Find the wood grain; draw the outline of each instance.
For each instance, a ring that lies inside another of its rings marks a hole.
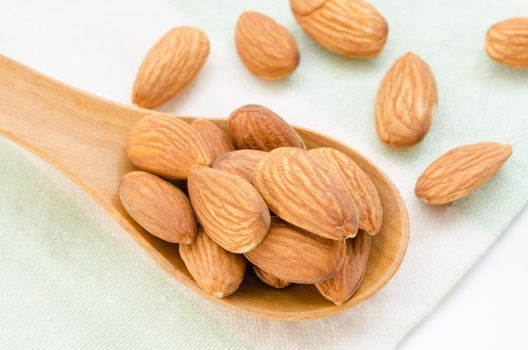
[[[120,202],[117,190],[122,176],[135,169],[126,157],[126,141],[128,132],[134,123],[152,111],[127,107],[85,93],[51,79],[5,57],[0,55],[0,134],[27,149],[49,163],[83,189],[117,220],[150,256],[174,278],[200,295],[226,307],[260,317],[288,320],[310,319],[336,314],[354,306],[371,297],[385,285],[397,271],[405,255],[409,237],[409,224],[406,208],[398,191],[386,175],[364,156],[342,143],[309,130],[295,128],[309,148],[333,147],[347,154],[366,172],[376,186],[382,202],[384,214],[382,227],[379,233],[372,237],[372,248],[368,266],[362,283],[352,298],[340,306],[335,306],[327,300],[312,285],[293,285],[283,290],[266,287],[250,273],[237,292],[227,298],[217,299],[206,293],[195,283],[180,257],[177,245],[166,242],[147,233],[127,214]],[[226,120],[213,120],[226,131]],[[187,117],[189,122],[195,118]]]

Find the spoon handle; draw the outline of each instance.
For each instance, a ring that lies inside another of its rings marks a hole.
[[[0,54],[0,135],[7,138],[29,150],[48,162],[90,192],[98,192],[105,196],[113,196],[121,175],[131,168],[124,156],[127,132],[133,123],[148,112],[130,108],[92,96],[65,85],[32,70]]]

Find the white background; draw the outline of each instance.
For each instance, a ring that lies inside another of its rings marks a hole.
[[[401,345],[402,350],[469,349],[489,350],[494,349],[528,349],[528,327],[526,303],[528,296],[528,210],[525,209],[523,213],[497,241],[478,263],[470,271],[451,292],[434,312],[419,325]]]

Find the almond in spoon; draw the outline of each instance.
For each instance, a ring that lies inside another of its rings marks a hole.
[[[237,149],[252,149],[266,151],[270,151],[279,147],[294,147],[305,148],[304,142],[291,126],[279,116],[268,108],[257,105],[246,105],[235,110],[231,114],[228,120],[228,128]]]
[[[241,177],[216,169],[203,167],[194,169],[188,179],[188,190],[193,209],[207,235],[226,250],[235,253],[244,253],[254,248],[266,236],[270,223],[270,216],[268,208],[253,186]]]
[[[267,153],[262,151],[245,149],[243,150],[239,150],[227,153],[219,157],[213,162],[212,167],[241,177],[253,185],[257,165]]]
[[[376,188],[370,179],[356,163],[345,154],[333,148],[317,148],[309,151],[309,153],[335,168],[344,181],[346,186],[358,209],[359,219],[359,228],[369,234],[373,235],[377,233],[381,227],[383,215],[382,205]]]
[[[178,118],[160,114],[153,114],[140,119],[130,130],[128,138],[127,153],[130,161],[139,168],[172,179],[187,179],[192,166],[208,166],[210,162],[209,150],[197,130]]]
[[[206,292],[218,298],[222,298],[228,296],[237,290],[243,280],[246,268],[246,261],[243,256],[231,253],[225,250],[217,244],[201,230],[192,244],[179,244],[179,253],[186,266],[196,283]]]
[[[210,154],[210,159],[213,160],[224,154],[235,150],[234,146],[231,141],[228,135],[219,127],[214,123],[208,120],[202,119],[196,119],[191,122],[191,126],[195,128],[198,132],[203,140],[206,144]]]
[[[119,186],[119,195],[122,205],[130,216],[141,226],[150,233],[166,241],[174,243],[190,243],[195,237],[197,232],[195,218],[189,200],[185,194],[176,187],[164,180],[154,175],[141,171],[134,171],[127,174],[123,177]]]
[[[362,280],[367,267],[368,260],[370,252],[370,236],[364,233],[360,233],[353,239],[346,240],[346,252],[345,261],[342,267],[337,274],[328,280],[316,283],[315,286],[324,297],[337,305],[341,305],[353,296],[360,284]]]
[[[245,254],[249,261],[261,269],[279,279],[299,283],[309,284],[328,279],[337,273],[344,261],[346,245],[343,241],[338,241],[322,238],[288,224],[274,216],[268,233],[259,245]]]
[[[260,280],[266,284],[275,288],[281,289],[286,287],[290,285],[291,283],[287,281],[282,280],[268,273],[254,265],[253,264],[253,269],[256,275]]]
[[[299,148],[284,147],[273,150],[258,163],[254,185],[271,210],[284,220],[292,224],[322,237],[337,240],[343,240],[348,237],[354,237],[358,229],[358,210],[343,180],[334,168],[322,163],[308,152]]]

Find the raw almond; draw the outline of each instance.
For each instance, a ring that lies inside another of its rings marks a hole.
[[[228,128],[237,149],[253,149],[265,151],[270,151],[279,147],[294,147],[305,148],[303,141],[291,126],[279,116],[269,109],[265,107],[257,105],[247,105],[233,111],[228,120]]]
[[[267,235],[259,245],[245,254],[249,261],[266,272],[282,280],[306,284],[313,283],[328,279],[337,273],[343,264],[346,247],[345,242],[326,239],[317,236],[288,224],[278,218],[274,217]]]
[[[127,153],[130,161],[139,168],[171,179],[187,179],[192,166],[207,166],[210,162],[209,150],[197,130],[179,118],[158,114],[153,114],[140,119],[130,130],[128,138]]]
[[[315,286],[324,297],[337,305],[341,305],[353,296],[360,284],[366,271],[370,250],[370,236],[364,233],[360,233],[353,239],[346,240],[346,252],[345,261],[342,267],[336,275],[328,280],[316,283]]]
[[[263,239],[267,232],[270,224],[270,215],[265,203],[255,189],[243,178],[220,170],[207,168],[194,168],[188,179],[188,190],[193,208],[205,232],[217,243],[225,249],[234,253],[244,253],[252,249]]]
[[[429,131],[438,100],[436,84],[434,76],[426,62],[413,53],[407,53],[396,61],[386,74],[378,90],[375,109],[375,123],[378,136],[381,141],[392,147],[406,147],[411,146],[421,141]]]
[[[205,62],[209,52],[209,42],[206,35],[201,30],[191,27],[176,27],[164,35],[151,49],[144,60],[137,75],[133,90],[133,103],[145,108],[154,108],[180,93],[195,77],[201,69]]]
[[[333,166],[341,176],[358,209],[359,219],[359,228],[369,234],[374,235],[379,231],[382,223],[383,214],[381,202],[376,188],[370,179],[356,163],[345,154],[335,149],[329,148],[317,148],[309,151],[310,154]]]
[[[499,170],[512,153],[512,148],[510,145],[488,142],[466,145],[455,148],[447,152],[433,162],[420,176],[416,184],[415,191],[417,197],[429,204],[438,205],[452,202],[466,196],[475,190],[488,180],[495,172]]]
[[[210,121],[203,119],[196,119],[191,122],[191,126],[195,128],[198,132],[206,144],[209,150],[211,160],[214,160],[220,156],[224,154],[235,150],[234,146],[231,141],[228,135],[219,127],[214,123]]]
[[[286,287],[290,285],[291,283],[287,281],[282,280],[268,273],[254,265],[253,264],[253,268],[256,275],[260,280],[266,284],[275,288],[281,289]]]
[[[255,179],[255,187],[262,196],[271,210],[283,219],[292,224],[322,237],[337,240],[342,240],[348,237],[354,237],[358,229],[358,212],[355,204],[343,180],[334,168],[326,166],[308,152],[300,148],[284,147],[273,150],[258,163]]]
[[[299,63],[300,58],[298,49],[295,40],[288,30],[268,16],[255,12],[243,12],[239,18],[236,28],[236,33],[235,40],[238,53],[240,57],[248,69],[254,74],[264,79],[273,80],[281,79],[289,75],[295,70]]]
[[[371,5],[361,0],[290,0],[290,5],[295,18],[300,26],[318,43],[330,51],[338,54],[354,58],[365,58],[377,55],[383,48],[386,42],[388,33],[388,25],[382,15]]]
[[[512,18],[494,24],[488,31],[486,37],[485,47],[488,54],[491,58],[500,63],[513,67],[524,68],[528,68],[528,17]]]
[[[212,167],[241,177],[253,185],[257,165],[267,153],[262,151],[245,149],[226,153],[218,158],[213,162]]]
[[[119,195],[122,205],[130,216],[141,226],[150,233],[166,241],[176,243],[190,243],[196,237],[196,221],[189,200],[185,194],[176,187],[164,180],[154,175],[141,171],[134,171],[127,174],[123,177],[119,186]]]
[[[231,253],[227,251],[218,245],[201,230],[192,244],[179,244],[179,253],[186,266],[196,283],[206,292],[218,298],[225,297],[235,292],[243,281],[246,268],[246,261],[243,256]]]

